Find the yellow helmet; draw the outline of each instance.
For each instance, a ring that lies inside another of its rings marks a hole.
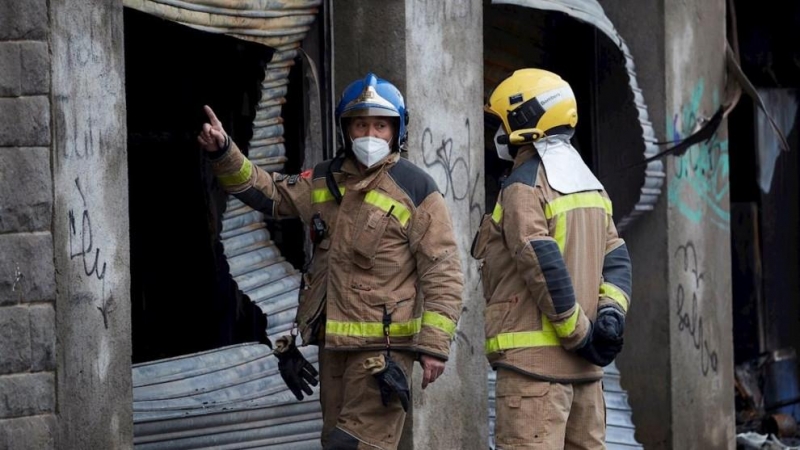
[[[578,119],[576,99],[570,85],[559,76],[549,71],[538,69],[520,69],[498,84],[491,94],[485,110],[501,119],[507,136],[502,138],[504,144],[521,145],[534,142],[545,136],[561,134],[572,135]]]

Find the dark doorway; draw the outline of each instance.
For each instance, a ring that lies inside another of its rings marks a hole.
[[[246,152],[266,64],[272,56],[272,50],[263,46],[220,35],[206,33],[126,8],[124,13],[130,207],[133,363],[200,351],[241,342],[265,340],[266,318],[239,290],[230,275],[219,237],[226,196],[214,180],[205,157],[195,140],[205,118],[202,107],[205,103],[212,107],[235,142]]]

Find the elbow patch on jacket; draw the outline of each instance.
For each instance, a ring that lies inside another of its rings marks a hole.
[[[274,201],[268,197],[261,191],[252,187],[234,195],[236,197],[246,204],[263,213],[270,217],[274,217]]]
[[[549,291],[556,314],[561,314],[567,311],[575,305],[576,301],[572,282],[561,253],[555,241],[547,240],[536,240],[531,242],[535,254],[545,279],[548,291]]]
[[[605,281],[616,286],[626,294],[630,299],[632,290],[631,269],[631,264],[629,254],[625,243],[610,252],[605,256],[602,275]]]

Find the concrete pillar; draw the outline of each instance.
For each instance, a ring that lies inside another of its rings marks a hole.
[[[60,449],[130,448],[132,444],[131,350],[128,197],[122,6],[121,2],[50,0],[53,109],[53,150],[54,204],[53,227],[57,290],[56,301],[59,426]],[[154,181],[169,176],[154,168]]]
[[[670,159],[667,174],[670,307],[670,353],[672,373],[673,448],[735,449],[730,242],[730,224],[727,123],[711,140],[692,147],[684,156]],[[700,118],[710,118],[725,99],[725,0],[680,3],[665,2],[667,140],[685,138],[694,131]]]
[[[667,178],[663,196],[653,212],[645,215],[624,234],[631,251],[634,275],[634,298],[629,319],[627,346],[618,360],[624,386],[629,392],[637,438],[648,449],[735,449],[730,247],[727,139],[726,123],[709,142],[694,146],[683,156],[666,158]],[[602,3],[606,12],[628,44],[635,59],[640,82],[654,126],[661,140],[678,140],[692,134],[698,117],[710,118],[724,99],[725,4],[724,0],[677,2],[654,0],[633,3],[617,0]]]
[[[414,374],[413,409],[407,420],[402,447],[408,449],[448,448],[483,449],[488,446],[488,428],[486,383],[487,365],[483,352],[483,304],[476,264],[469,255],[470,244],[479,224],[484,206],[483,173],[483,74],[482,3],[477,0],[407,0],[403,2],[387,2],[379,0],[364,0],[356,2],[336,2],[334,6],[334,57],[336,97],[348,83],[370,71],[395,83],[405,96],[410,116],[408,158],[433,176],[446,199],[455,226],[465,272],[464,309],[450,359],[444,377],[423,391],[419,385],[422,375],[417,366]]]

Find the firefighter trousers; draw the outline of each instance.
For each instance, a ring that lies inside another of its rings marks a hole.
[[[387,406],[383,406],[377,381],[364,366],[365,359],[381,355],[385,350],[359,351],[336,351],[320,348],[320,396],[323,418],[322,443],[324,450],[393,450],[397,448],[401,436],[406,415],[399,400],[394,395]],[[410,387],[414,358],[414,353],[399,351],[391,351],[391,358],[405,370]]]
[[[499,368],[497,372],[495,441],[497,450],[590,450],[605,449],[605,433],[606,411],[601,380],[584,383],[558,383],[536,379],[507,369]]]

